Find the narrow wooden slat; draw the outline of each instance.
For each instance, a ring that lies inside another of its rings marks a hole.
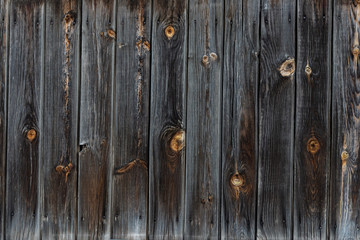
[[[6,97],[7,89],[7,68],[8,64],[7,60],[8,52],[8,0],[1,0],[0,3],[0,147],[1,145],[0,152],[0,212],[0,239],[4,238],[5,199],[5,175],[6,171],[5,167],[6,155],[6,138],[7,116],[6,118],[7,109],[6,105],[7,101]]]
[[[257,148],[256,143],[257,121],[256,122],[257,106],[258,68],[259,38],[259,15],[260,1],[250,0],[241,1],[235,0],[225,2],[225,14],[226,18],[225,25],[224,52],[223,90],[222,151],[222,190],[221,239],[254,239],[255,235],[255,227],[256,217],[255,213],[256,201],[256,152]]]
[[[43,61],[42,62],[44,27],[44,1],[35,1],[13,0],[9,9],[10,17],[9,74],[8,105],[11,106],[8,111],[8,120],[12,122],[7,126],[7,150],[6,195],[6,239],[39,239],[40,235],[39,180],[39,165],[40,149],[43,131],[41,119],[42,119],[41,113]]]
[[[224,11],[224,1],[220,0],[198,0],[189,2],[189,30],[188,73],[187,124],[186,147],[186,192],[185,227],[184,231],[185,239],[189,238],[196,239],[217,239],[220,232],[219,228],[220,222],[220,204],[221,198],[220,189],[221,159],[221,94],[223,55]]]
[[[150,165],[149,172],[150,176],[149,189],[149,239],[183,239],[184,203],[185,144],[186,108],[186,85],[187,21],[187,1],[179,0],[154,0],[153,6],[152,57],[151,92],[150,151]]]
[[[330,239],[358,239],[360,236],[360,198],[359,132],[360,128],[359,115],[359,71],[360,63],[359,61],[360,5],[359,1],[343,0],[334,0],[333,61],[332,115],[331,180],[331,188],[330,223],[329,227],[330,235]]]
[[[76,203],[77,173],[76,169],[77,163],[77,127],[78,105],[78,70],[79,36],[80,25],[79,18],[79,11],[80,1],[72,0],[66,0],[58,1],[56,0],[46,1],[46,14],[45,25],[46,29],[45,48],[45,65],[43,130],[44,128],[42,161],[41,165],[42,183],[41,191],[43,191],[41,200],[42,204],[42,239],[75,239],[76,223]]]
[[[151,1],[147,0],[130,1],[122,0],[117,2],[116,54],[114,112],[113,143],[115,175],[113,181],[112,208],[111,212],[112,230],[112,239],[146,239],[147,229],[148,195],[148,154],[149,96],[150,74],[150,50],[151,12]]]
[[[257,229],[257,238],[262,239],[291,239],[292,217],[293,168],[294,121],[295,82],[295,43],[296,1],[280,0],[263,0],[261,14],[261,44],[260,67],[259,106],[259,151]]]
[[[327,0],[298,0],[297,45],[296,98],[296,120],[294,165],[295,163],[294,184],[294,239],[326,239],[326,234],[328,191],[328,183],[330,156],[330,113],[331,69],[331,24],[332,20],[331,7],[331,1]]]
[[[81,56],[81,94],[80,117],[80,137],[78,203],[78,239],[108,239],[110,236],[110,219],[109,184],[112,173],[110,169],[111,161],[111,135],[112,89],[115,43],[116,39],[115,26],[115,9],[116,5],[114,0],[84,0],[82,3],[82,33]]]

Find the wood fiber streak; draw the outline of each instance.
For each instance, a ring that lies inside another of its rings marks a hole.
[[[77,173],[76,169],[77,163],[77,148],[78,72],[79,33],[80,27],[79,16],[78,1],[74,0],[69,1],[65,0],[59,1],[52,0],[46,2],[46,15],[45,24],[46,28],[45,49],[45,71],[44,92],[44,116],[43,128],[45,133],[43,136],[43,151],[41,164],[43,184],[42,189],[42,239],[75,239],[75,235],[77,223],[76,218],[76,207]],[[73,165],[68,175],[66,174],[65,168]],[[64,167],[63,171],[57,171],[59,165]]]
[[[147,0],[138,1],[120,0],[118,4],[117,12],[116,49],[114,118],[113,141],[115,175],[113,181],[112,208],[111,214],[112,228],[112,238],[119,239],[146,239],[148,210],[148,144],[149,107],[150,61],[151,1]]]
[[[331,181],[331,186],[330,223],[329,227],[330,233],[330,239],[358,239],[360,236],[359,232],[360,228],[360,194],[359,135],[360,126],[359,113],[360,100],[359,95],[360,91],[359,86],[360,69],[359,58],[360,6],[359,1],[341,0],[335,0],[334,5],[333,56],[333,64],[332,114]]]
[[[218,239],[220,231],[220,208],[221,194],[220,189],[221,161],[221,95],[223,56],[224,12],[224,0],[196,0],[189,2],[189,28],[188,73],[187,116],[186,155],[186,195],[185,222],[184,235],[185,239]]]
[[[40,149],[43,131],[41,119],[42,79],[43,67],[42,54],[43,56],[44,1],[18,1],[14,0],[10,2],[10,22],[9,69],[8,100],[8,105],[13,107],[8,110],[8,119],[13,124],[9,124],[7,128],[7,144],[6,195],[6,221],[5,226],[6,228],[5,239],[39,239],[40,235],[39,179],[39,167]]]
[[[261,42],[260,65],[259,108],[259,154],[258,187],[257,220],[257,239],[291,239],[292,214],[293,170],[294,117],[295,85],[295,41],[296,1],[278,0],[263,0],[261,14]]]
[[[240,1],[234,0],[225,2],[225,21],[223,89],[222,151],[222,190],[221,235],[221,239],[254,239],[255,235],[255,225],[256,217],[255,213],[256,201],[256,133],[257,124],[256,120],[257,104],[258,69],[259,37],[259,13],[260,1],[248,0],[250,1]]]
[[[302,0],[298,1],[297,42],[296,101],[296,120],[294,165],[295,163],[294,184],[294,239],[302,239],[306,238],[317,239],[326,239],[327,212],[328,192],[328,183],[330,156],[330,112],[331,68],[331,1],[325,0]]]
[[[78,239],[110,239],[110,233],[110,182],[113,172],[110,168],[112,164],[111,153],[111,127],[112,105],[112,88],[116,34],[115,29],[116,20],[115,17],[115,7],[116,5],[114,0],[84,0],[82,3],[82,27],[81,62],[81,94],[80,117],[80,138],[79,169],[78,210]]]
[[[186,98],[187,24],[187,1],[179,0],[154,0],[152,22],[153,26],[152,35],[151,109],[150,132],[150,165],[149,172],[150,176],[149,189],[149,239],[183,239],[184,205],[185,150],[186,122]]]

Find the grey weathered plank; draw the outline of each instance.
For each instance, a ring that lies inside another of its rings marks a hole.
[[[113,181],[112,208],[111,212],[112,230],[111,238],[122,239],[146,239],[147,230],[148,196],[148,166],[149,110],[150,64],[150,42],[151,20],[151,1],[147,0],[130,1],[122,0],[117,2],[116,57],[114,95],[114,109],[113,144],[115,175]]]
[[[331,1],[327,0],[299,0],[297,10],[297,40],[296,105],[295,147],[294,162],[295,166],[294,179],[294,239],[326,239],[327,210],[328,194],[328,175],[330,159],[330,109],[331,77],[331,26],[332,19],[331,6]]]
[[[197,0],[189,2],[189,33],[188,68],[187,121],[186,150],[186,194],[185,227],[184,231],[185,238],[204,239],[217,239],[220,232],[220,204],[221,198],[220,189],[221,159],[221,94],[223,55],[224,11],[224,1],[220,0]]]
[[[184,208],[184,188],[185,156],[184,152],[186,116],[186,91],[187,15],[187,2],[182,0],[154,0],[153,6],[152,57],[151,90],[150,150],[149,215],[149,239],[183,239]]]
[[[45,64],[44,98],[43,102],[44,110],[43,118],[44,118],[43,126],[44,132],[42,145],[44,150],[42,153],[41,171],[42,187],[41,185],[42,196],[41,200],[42,206],[42,239],[75,239],[77,207],[76,195],[77,187],[77,158],[78,88],[79,29],[80,31],[79,12],[80,1],[72,0],[66,0],[58,1],[56,0],[46,1],[46,14],[45,25],[46,29],[45,46]]]
[[[5,167],[6,155],[6,143],[7,113],[7,107],[6,105],[7,101],[6,97],[7,89],[7,69],[8,63],[7,59],[8,53],[8,38],[9,34],[8,27],[8,0],[1,0],[0,3],[0,147],[1,145],[0,152],[0,239],[4,239],[5,200],[5,175],[6,171]]]
[[[81,94],[80,117],[80,137],[79,170],[78,203],[78,239],[106,239],[110,237],[110,182],[112,174],[111,165],[111,124],[112,102],[112,87],[114,63],[115,41],[116,35],[114,31],[116,23],[115,14],[116,1],[112,0],[84,0],[82,3],[82,33],[81,56]]]
[[[278,0],[263,0],[261,14],[261,43],[260,66],[259,107],[259,152],[257,226],[257,238],[262,239],[291,239],[292,213],[293,171],[294,118],[295,82],[294,76],[295,66],[295,43],[296,1]]]
[[[44,20],[44,1],[32,1],[14,0],[10,2],[10,27],[9,64],[8,105],[12,107],[8,109],[8,120],[12,122],[7,127],[7,158],[6,181],[6,239],[39,239],[40,235],[39,178],[39,159],[41,150],[42,134],[46,134],[42,131],[42,115],[41,110],[43,70],[43,62],[42,58],[43,54]]]
[[[259,28],[259,15],[260,1],[253,0],[243,1],[232,0],[225,2],[225,14],[226,18],[225,25],[224,48],[223,94],[222,131],[222,190],[221,235],[222,239],[255,239],[255,227],[256,217],[255,213],[256,201],[256,158],[257,144],[256,140],[257,128],[257,96],[258,76]]]
[[[341,0],[335,0],[334,4],[333,43],[333,63],[332,114],[331,181],[331,188],[330,223],[329,227],[330,235],[330,239],[358,239],[360,236],[359,232],[360,220],[360,180],[359,176],[360,172],[359,161],[359,132],[360,128],[359,119],[359,59],[360,5],[359,1]]]

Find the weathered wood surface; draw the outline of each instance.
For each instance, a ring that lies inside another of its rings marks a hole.
[[[40,178],[39,165],[43,135],[43,128],[42,124],[43,114],[42,110],[43,100],[42,94],[43,82],[43,73],[44,67],[43,63],[44,45],[44,1],[14,1],[9,2],[9,10],[10,16],[9,63],[8,106],[13,106],[8,109],[8,120],[12,123],[7,125],[7,148],[6,191],[6,208],[5,239],[38,239],[40,236],[40,201],[39,197],[40,189]]]
[[[78,146],[77,142],[78,106],[78,90],[79,36],[80,24],[79,17],[80,6],[78,2],[74,0],[69,1],[65,0],[60,1],[52,0],[46,2],[45,10],[46,14],[45,24],[46,30],[45,42],[44,83],[44,98],[43,103],[44,115],[43,127],[42,144],[41,170],[42,234],[42,239],[75,239],[75,234],[77,227],[77,203],[76,199],[77,189],[77,170],[76,172]]]
[[[111,177],[113,174],[111,156],[112,125],[113,97],[113,90],[116,36],[115,32],[116,20],[116,1],[112,0],[103,1],[91,0],[84,0],[82,3],[82,27],[81,60],[81,82],[80,127],[79,171],[78,204],[78,239],[110,239],[110,204]]]
[[[148,203],[148,165],[149,101],[150,71],[150,51],[151,11],[151,1],[143,0],[132,2],[124,0],[117,2],[116,53],[114,92],[114,101],[113,150],[115,173],[113,183],[112,206],[112,238],[119,239],[146,239],[147,233]]]
[[[224,53],[223,92],[222,149],[222,184],[221,239],[255,239],[255,223],[256,191],[257,135],[257,96],[259,64],[258,62],[259,50],[259,13],[260,1],[248,0],[250,1],[240,1],[234,0],[225,3],[225,18]]]
[[[149,172],[150,176],[149,207],[149,239],[158,239],[163,237],[167,239],[183,239],[184,207],[185,147],[186,127],[186,77],[187,47],[186,43],[187,37],[187,6],[186,1],[178,0],[153,0],[153,13],[152,22],[153,26],[152,37],[151,105],[150,134],[150,161]]]
[[[331,1],[325,0],[298,0],[297,25],[297,50],[296,73],[296,116],[294,162],[295,166],[294,181],[294,239],[303,239],[307,238],[316,239],[326,239],[326,233],[328,198],[330,153],[330,115],[331,67]]]
[[[359,132],[360,128],[359,119],[359,59],[360,5],[359,1],[337,0],[334,3],[333,54],[333,65],[332,114],[332,131],[331,191],[330,220],[329,225],[330,239],[358,239],[360,236],[360,180],[359,176],[360,172],[359,161]]]
[[[296,1],[279,0],[266,0],[262,2],[261,25],[260,81],[259,92],[259,150],[257,220],[257,238],[262,239],[291,239],[292,215],[293,168],[294,123],[295,81],[295,43]]]

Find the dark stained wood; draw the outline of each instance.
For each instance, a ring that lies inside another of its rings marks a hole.
[[[220,189],[221,161],[221,94],[223,54],[224,14],[224,0],[197,0],[189,2],[189,30],[188,73],[187,124],[186,147],[186,194],[185,225],[184,234],[186,239],[192,237],[196,239],[217,239],[220,232],[219,228],[220,224],[220,208],[221,195]]]
[[[78,67],[79,45],[79,32],[81,23],[79,20],[79,1],[73,0],[69,1],[65,0],[59,1],[52,0],[46,2],[46,14],[45,25],[46,29],[45,48],[45,67],[44,98],[43,102],[44,110],[44,118],[43,128],[45,133],[43,136],[43,148],[41,168],[42,180],[42,239],[75,239],[77,206],[76,196],[77,186],[77,158],[78,88]]]
[[[111,138],[112,88],[114,65],[114,58],[116,35],[114,31],[116,26],[115,11],[116,3],[112,0],[84,0],[82,3],[82,32],[81,55],[81,95],[80,118],[80,136],[78,205],[78,239],[108,239],[110,236],[110,182],[112,174],[111,159]]]
[[[330,233],[330,239],[358,239],[360,235],[360,200],[359,133],[360,128],[359,119],[359,74],[360,65],[359,61],[360,5],[359,1],[341,0],[334,1],[333,62],[332,114],[331,181],[331,188],[330,223],[329,227]]]
[[[331,1],[325,0],[298,0],[297,25],[297,40],[296,105],[295,148],[294,162],[295,166],[294,179],[294,239],[326,239],[327,210],[328,196],[328,183],[330,156],[330,106],[331,76],[331,26],[332,20],[331,5]]]
[[[111,212],[112,226],[112,239],[146,239],[148,210],[148,168],[149,102],[150,73],[151,1],[145,0],[134,1],[122,0],[117,2],[116,56],[114,98],[114,113],[113,142],[115,175],[113,181],[112,208]]]
[[[1,0],[0,3],[0,147],[1,145],[0,152],[0,212],[0,239],[4,239],[4,230],[5,208],[5,175],[6,171],[5,167],[6,155],[6,139],[7,117],[7,108],[6,104],[7,100],[6,98],[7,88],[7,69],[8,63],[7,59],[8,53],[8,39],[9,35],[8,26],[8,0]]]
[[[149,214],[149,239],[183,239],[184,205],[185,141],[186,127],[186,85],[187,21],[187,2],[182,0],[154,0],[153,6],[152,57],[151,90],[150,150]]]
[[[295,41],[296,1],[278,0],[266,0],[262,2],[261,17],[261,43],[260,66],[259,107],[259,154],[257,220],[257,238],[262,239],[291,239],[292,213],[293,171],[294,118],[295,82]]]
[[[6,239],[39,239],[40,235],[40,214],[39,183],[40,179],[39,172],[39,159],[41,151],[40,147],[42,140],[42,97],[43,65],[44,23],[44,1],[19,1],[15,0],[10,2],[10,21],[9,62],[8,106],[12,106],[8,111],[8,120],[12,122],[7,127],[7,142],[6,199]]]
[[[256,153],[257,147],[256,139],[257,123],[256,119],[257,109],[257,97],[258,75],[259,64],[258,60],[259,46],[259,13],[260,1],[252,0],[241,1],[233,0],[225,2],[225,25],[224,48],[223,93],[222,148],[222,200],[221,223],[221,239],[255,239],[255,227],[256,217],[255,213],[256,201]]]

